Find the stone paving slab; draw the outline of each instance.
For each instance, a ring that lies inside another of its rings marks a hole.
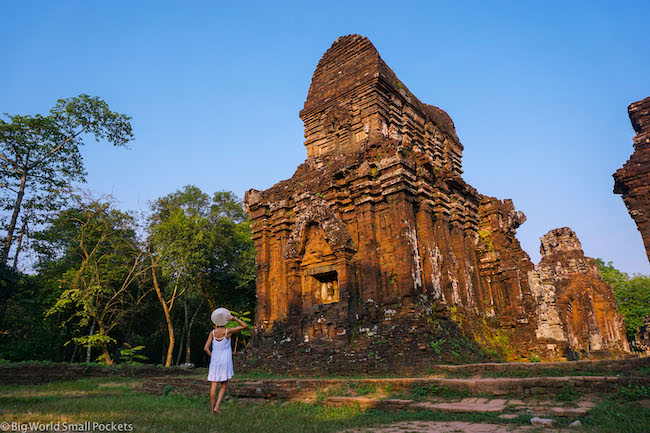
[[[460,401],[453,402],[433,402],[427,401],[421,402],[399,399],[387,399],[363,397],[335,396],[326,398],[323,402],[327,405],[339,407],[344,406],[357,406],[363,409],[372,408],[384,410],[436,410],[453,413],[502,413],[507,407],[511,409],[516,408],[515,411],[519,413],[529,411],[536,416],[549,416],[575,418],[585,416],[590,409],[594,407],[596,403],[589,401],[583,401],[576,404],[577,407],[558,407],[554,402],[539,402],[526,404],[525,402],[517,400],[474,398],[466,398]]]
[[[555,416],[567,417],[571,417],[575,418],[587,415],[588,410],[585,408],[574,408],[552,407],[551,410],[551,414]]]
[[[450,402],[448,403],[418,403],[413,405],[415,408],[425,410],[440,410],[445,412],[458,413],[499,413],[503,411],[504,405],[485,403],[470,403],[468,404],[460,402]]]
[[[540,432],[539,428],[531,426],[515,426],[494,424],[461,422],[411,421],[413,422],[401,422],[383,426],[351,430],[346,430],[345,433],[517,433]],[[544,432],[564,433],[570,430],[548,429],[544,429]]]

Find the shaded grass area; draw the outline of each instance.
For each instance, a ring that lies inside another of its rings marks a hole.
[[[622,401],[614,396],[604,400],[595,407],[582,421],[588,431],[607,433],[646,433],[650,432],[650,408],[646,407],[641,407],[638,402],[633,401],[629,402]]]
[[[430,385],[418,386],[412,386],[407,390],[403,392],[395,393],[390,394],[392,398],[405,399],[417,401],[422,401],[432,397],[441,398],[447,400],[459,400],[470,396],[470,392],[467,390],[460,390],[451,388],[443,385],[429,384]]]
[[[135,432],[184,432],[191,433],[223,431],[274,432],[282,433],[295,432],[333,432],[345,429],[376,425],[406,420],[433,420],[498,421],[493,414],[481,415],[445,414],[438,412],[406,412],[390,413],[378,411],[362,411],[357,408],[334,408],[302,403],[279,402],[275,404],[255,404],[242,401],[228,401],[222,407],[222,415],[212,415],[209,411],[207,393],[205,398],[187,397],[170,393],[166,396],[155,396],[136,392],[128,381],[121,381],[111,384],[95,379],[90,379],[69,383],[60,383],[37,386],[14,386],[0,387],[0,421],[28,423],[33,422],[61,422],[76,423],[91,422],[132,424]]]
[[[409,420],[438,421],[468,421],[507,424],[529,424],[529,418],[523,416],[511,421],[498,420],[498,414],[455,414],[432,411],[412,412],[401,412],[363,411],[357,408],[336,408],[289,402],[278,402],[274,404],[256,404],[238,400],[226,402],[222,407],[222,416],[213,415],[209,413],[206,385],[206,396],[202,398],[177,395],[172,391],[167,395],[157,396],[141,393],[135,390],[140,380],[125,378],[96,378],[74,382],[54,383],[36,386],[0,386],[0,422],[62,422],[75,423],[92,422],[132,424],[135,432],[185,432],[190,433],[226,431],[273,432],[332,432]],[[625,401],[615,394],[597,406],[590,415],[581,419],[585,425],[583,431],[608,433],[621,432],[650,432],[650,409],[641,407],[637,401]],[[371,393],[370,389],[356,388],[356,394]],[[426,394],[437,393],[442,390],[426,390]],[[566,425],[569,420],[561,420],[560,425]]]

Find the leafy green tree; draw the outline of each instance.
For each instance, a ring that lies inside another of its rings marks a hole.
[[[4,317],[6,313],[8,301],[19,289],[20,274],[15,269],[9,268],[6,264],[0,263],[0,333],[2,330],[2,325],[4,322]]]
[[[154,286],[164,312],[168,328],[169,344],[165,365],[171,365],[175,341],[174,328],[171,312],[176,299],[183,299],[183,339],[185,343],[185,361],[190,363],[191,334],[192,326],[206,299],[212,308],[215,301],[234,301],[244,287],[248,292],[232,306],[249,307],[254,297],[254,257],[250,231],[241,202],[230,192],[216,192],[212,198],[198,188],[191,185],[159,199],[152,203],[152,214],[149,228],[153,267],[160,272],[161,280],[154,273]]]
[[[13,361],[36,360],[59,361],[69,361],[64,355],[63,345],[67,340],[66,336],[68,329],[60,327],[56,316],[45,318],[46,313],[56,301],[59,291],[57,282],[49,282],[38,275],[29,275],[18,272],[6,266],[4,271],[0,271],[0,284],[4,285],[9,277],[14,292],[8,300],[8,313],[4,324],[4,328],[0,330],[0,358]]]
[[[233,193],[220,191],[214,194],[211,212],[211,218],[218,234],[218,239],[208,275],[208,282],[205,286],[205,293],[210,302],[210,306],[227,305],[236,310],[254,310],[255,304],[255,284],[256,272],[255,259],[256,253],[252,239],[249,220],[241,202]]]
[[[212,241],[207,215],[210,202],[209,197],[194,186],[187,186],[181,191],[177,191],[159,199],[152,203],[152,213],[150,227],[150,240],[152,247],[151,261],[153,266],[154,286],[164,313],[168,330],[169,341],[165,365],[171,366],[175,341],[175,332],[171,313],[176,300],[182,298],[184,314],[183,331],[181,345],[185,339],[186,362],[190,362],[190,353],[191,329],[204,299],[201,295],[199,287]],[[155,270],[160,270],[164,287],[163,288],[155,274]],[[199,304],[194,308],[194,312],[190,314],[191,304]]]
[[[241,311],[231,312],[240,319],[250,327],[244,329],[236,334],[235,335],[234,348],[234,352],[237,352],[240,340],[240,334],[242,342],[250,338],[251,332],[250,324],[252,324],[251,313],[250,311],[239,310]],[[227,328],[231,328],[239,326],[239,324],[234,322],[229,322],[226,326]]]
[[[626,321],[626,332],[629,340],[633,340],[639,326],[643,326],[643,318],[650,315],[650,276],[636,274],[631,277],[627,274],[617,269],[611,261],[606,264],[602,259],[596,259],[601,276],[606,282],[612,286],[619,307],[619,311],[624,317]]]
[[[123,325],[137,309],[140,303],[147,293],[139,279],[148,269],[144,260],[144,254],[137,241],[135,219],[128,214],[115,209],[109,201],[77,198],[75,206],[60,213],[45,230],[37,234],[37,250],[40,254],[39,270],[58,282],[63,291],[49,311],[49,315],[61,313],[68,315],[68,321],[76,324],[79,330],[91,329],[90,334],[77,336],[69,340],[88,348],[99,347],[103,361],[110,365],[113,361],[108,347],[116,342],[113,333],[115,329]]]
[[[128,364],[136,364],[142,361],[146,361],[149,359],[139,352],[145,348],[142,345],[133,347],[126,343],[124,348],[120,350],[120,356],[123,361]]]
[[[27,116],[3,114],[0,118],[0,183],[3,193],[0,197],[3,207],[10,214],[0,256],[0,263],[7,264],[22,208],[28,204],[28,217],[23,220],[20,240],[25,235],[28,221],[58,208],[62,192],[74,182],[84,182],[86,174],[79,148],[88,136],[93,136],[97,141],[104,140],[116,146],[124,146],[134,137],[128,116],[111,111],[106,103],[99,98],[83,94],[73,98],[59,100],[46,116],[41,115]]]

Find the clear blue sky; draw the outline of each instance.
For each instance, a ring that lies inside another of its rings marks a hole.
[[[0,29],[4,52],[0,76],[0,111],[18,114],[46,113],[58,99],[85,93],[102,97],[117,111],[131,115],[136,138],[128,151],[93,142],[84,151],[89,187],[99,193],[112,193],[125,209],[146,208],[147,202],[191,183],[206,191],[231,190],[240,196],[249,188],[264,189],[290,176],[306,156],[299,116],[317,61],[338,36],[355,33],[369,37],[387,63],[420,100],[444,108],[453,119],[464,147],[464,179],[483,194],[511,199],[529,217],[517,235],[534,262],[539,261],[539,238],[552,228],[569,226],[578,234],[587,255],[610,260],[626,272],[650,273],[641,238],[620,197],[613,194],[612,174],[631,156],[633,131],[627,115],[627,105],[650,95],[647,19],[650,14],[650,1],[440,2],[369,2],[67,1],[3,2]]]

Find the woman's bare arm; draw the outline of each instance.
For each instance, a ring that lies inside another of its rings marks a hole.
[[[211,356],[211,352],[210,348],[211,348],[212,335],[212,331],[211,331],[208,336],[208,337],[204,346],[204,351],[209,355],[207,356]]]
[[[228,321],[233,320],[239,323],[240,326],[239,326],[232,328],[228,328],[228,335],[231,335],[242,330],[246,329],[250,326],[247,324],[242,320],[231,315],[227,317]]]

